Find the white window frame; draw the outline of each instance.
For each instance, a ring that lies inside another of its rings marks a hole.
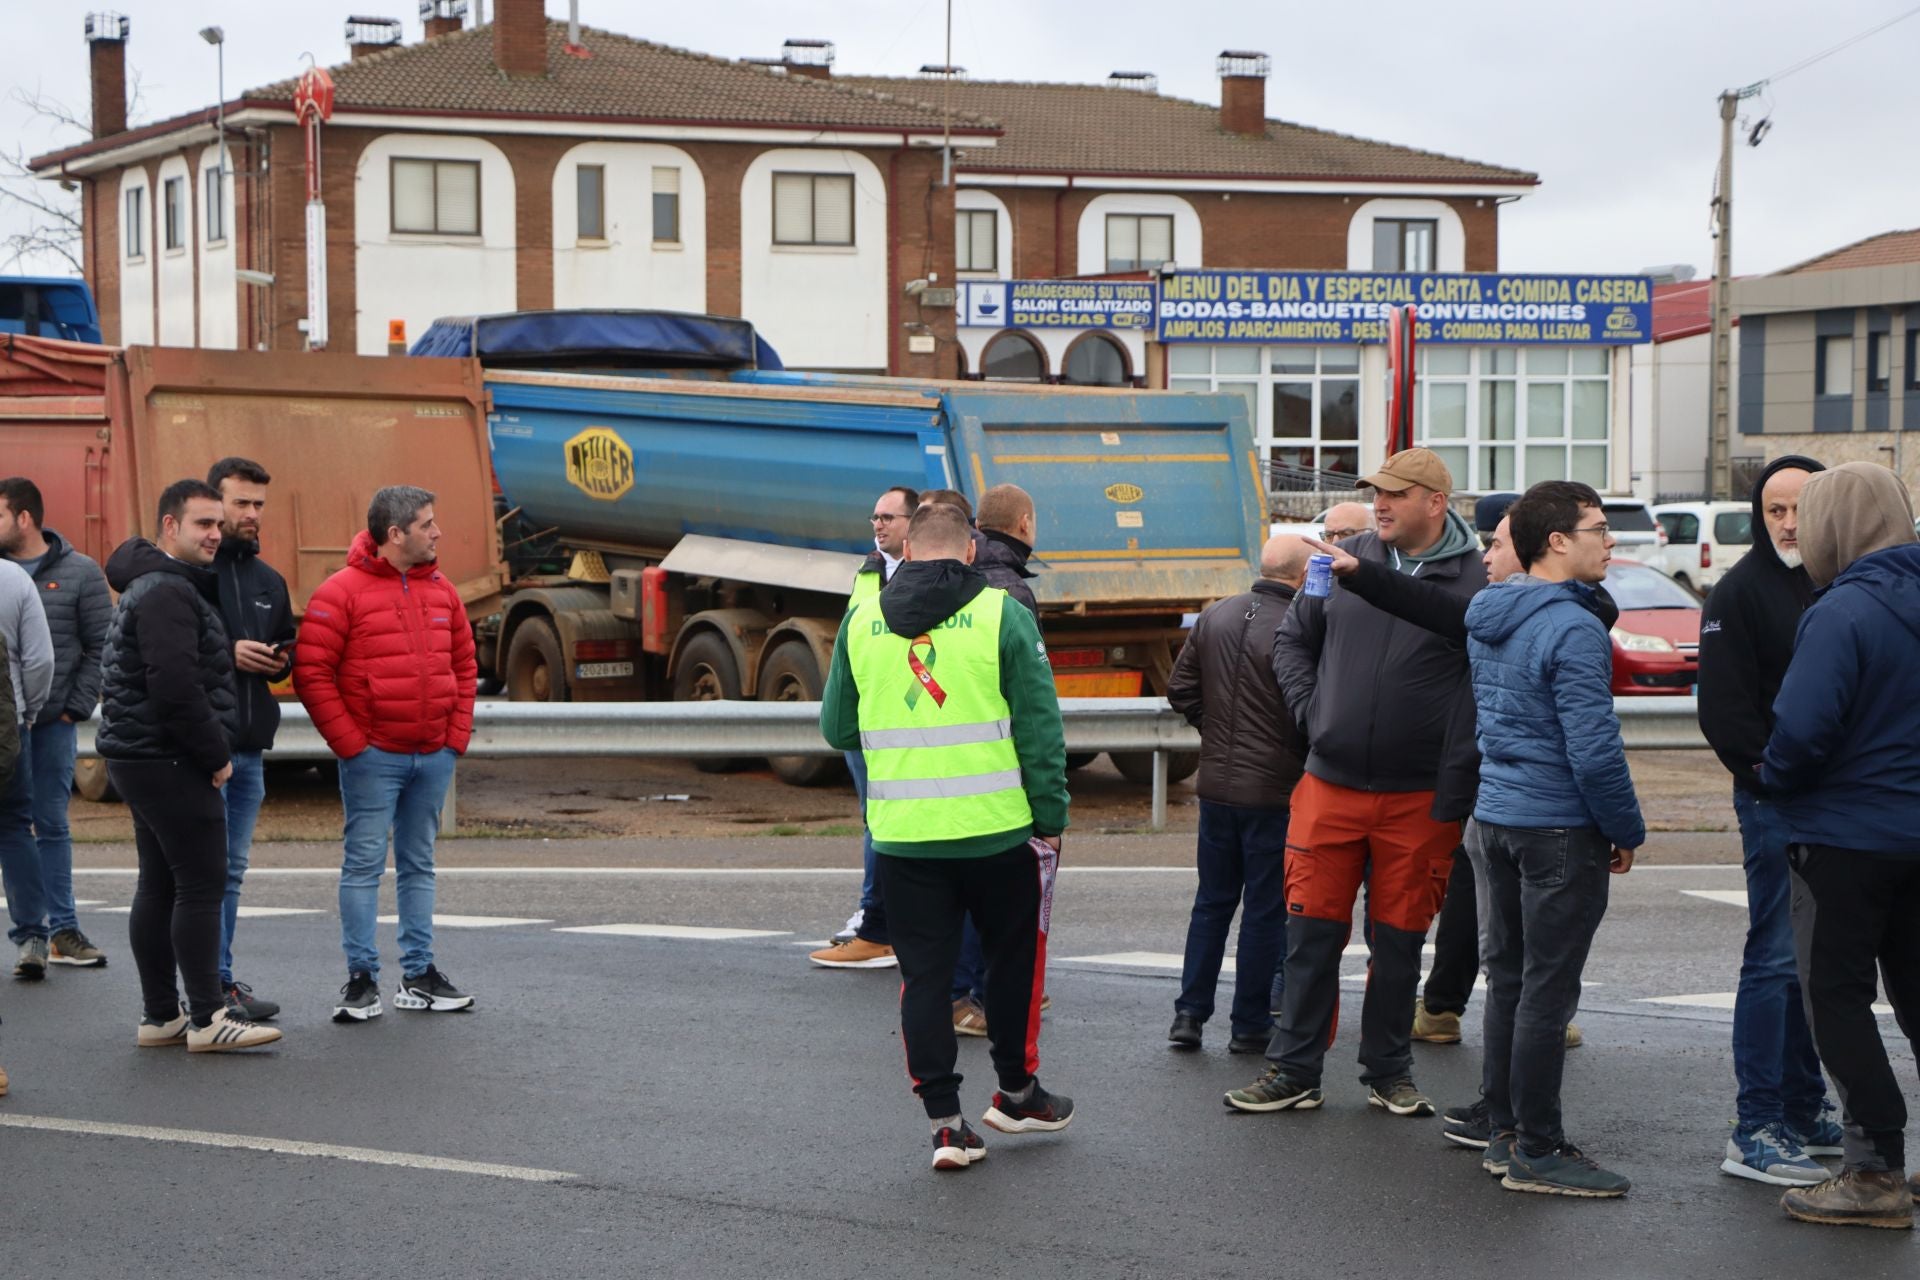
[[[1373,220],[1374,238],[1373,271],[1421,274],[1437,271],[1440,231],[1439,220],[1433,217],[1393,216],[1389,217],[1377,217]],[[1397,265],[1384,265],[1378,261],[1378,245],[1379,231],[1383,224],[1398,226]],[[1407,266],[1409,234],[1416,227],[1424,229],[1426,237],[1424,266]]]
[[[147,188],[143,186],[133,186],[124,191],[123,214],[123,237],[126,261],[133,262],[144,261],[147,231],[145,213]]]
[[[1169,390],[1238,393],[1247,401],[1249,419],[1263,467],[1271,466],[1276,452],[1289,455],[1289,465],[1298,466],[1290,457],[1303,449],[1310,451],[1311,470],[1359,475],[1366,402],[1376,392],[1365,382],[1363,356],[1357,347],[1341,344],[1321,347],[1302,345],[1179,344],[1169,350]],[[1302,383],[1311,385],[1309,408],[1310,435],[1277,437],[1276,386]],[[1322,434],[1330,386],[1353,383],[1356,432],[1352,439],[1331,439]],[[1312,371],[1275,371],[1275,362],[1283,352],[1294,358],[1304,357],[1312,363]],[[1328,455],[1351,452],[1351,465],[1329,466],[1328,462],[1348,462]]]
[[[185,252],[190,237],[191,215],[186,178],[179,176],[162,178],[163,207],[163,246],[167,253]]]
[[[653,166],[651,173],[651,199],[652,243],[659,248],[678,248],[682,241],[681,172],[679,166]],[[670,199],[672,211],[671,235],[662,235],[661,201]]]
[[[608,240],[607,227],[607,170],[605,164],[576,164],[574,168],[576,243],[603,244]],[[582,179],[589,170],[598,173],[596,195],[592,212],[597,225],[597,230],[588,230],[586,215],[589,207],[582,197]]]
[[[1108,212],[1103,225],[1104,269],[1109,272],[1155,270],[1163,263],[1177,260],[1177,220],[1172,212]],[[1167,223],[1167,257],[1151,261],[1139,256],[1142,233],[1145,223],[1150,221]],[[1135,258],[1120,260],[1114,257],[1112,236],[1116,222],[1134,222]],[[1116,261],[1125,261],[1133,265],[1115,266]]]
[[[484,189],[485,175],[482,161],[476,159],[397,155],[389,157],[388,220],[390,234],[402,236],[419,236],[452,237],[465,241],[481,241],[484,236]],[[399,168],[404,165],[424,165],[430,168],[434,202],[433,226],[428,228],[398,226],[397,192]],[[440,183],[438,170],[448,166],[463,166],[474,170],[473,230],[457,231],[444,229],[439,206]]]
[[[203,180],[205,209],[204,220],[206,242],[209,246],[226,244],[228,229],[226,225],[226,176],[217,159],[214,164],[203,171]]]
[[[782,248],[851,248],[857,245],[857,204],[853,174],[794,171],[775,171],[771,176],[770,190],[773,208],[770,231],[773,245]],[[802,179],[811,181],[808,239],[781,238],[779,223],[780,189],[784,180],[790,183]],[[822,183],[845,185],[847,206],[847,238],[843,240],[822,240],[818,236],[819,213]]]
[[[1613,464],[1611,349],[1604,347],[1467,347],[1431,345],[1419,350],[1416,398],[1416,444],[1435,450],[1452,470],[1458,490],[1477,492],[1520,491],[1543,479],[1578,479],[1605,493]],[[1458,401],[1464,414],[1463,435],[1432,435],[1436,387],[1465,388]],[[1511,385],[1512,436],[1489,435],[1488,415],[1497,412],[1499,389]],[[1580,434],[1575,418],[1592,414],[1597,395],[1599,434]],[[1435,363],[1456,361],[1461,351],[1467,355],[1465,372],[1433,369]],[[1533,392],[1559,387],[1558,397]],[[1544,420],[1547,412],[1557,413],[1558,421]],[[1559,466],[1546,465],[1557,451]],[[1549,402],[1557,398],[1558,410],[1548,410]],[[1507,466],[1499,469],[1503,452]]]
[[[1816,389],[1817,395],[1824,397],[1853,396],[1853,334],[1823,335],[1819,339],[1819,384]]]
[[[1000,268],[998,257],[999,215],[996,209],[961,208],[956,210],[956,271],[997,273]],[[989,258],[984,264],[975,260],[974,249],[978,234],[976,223],[977,219],[985,219],[987,224],[986,240]]]

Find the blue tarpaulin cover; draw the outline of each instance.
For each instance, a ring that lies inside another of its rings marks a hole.
[[[410,348],[409,355],[478,358],[488,366],[544,367],[578,364],[661,365],[782,370],[780,358],[745,319],[649,310],[557,310],[440,318]]]

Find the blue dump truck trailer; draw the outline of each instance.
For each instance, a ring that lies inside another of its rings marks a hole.
[[[871,548],[869,505],[890,485],[958,489],[975,502],[993,484],[1017,483],[1035,499],[1038,530],[1033,586],[1062,696],[1137,696],[1163,693],[1188,613],[1248,585],[1266,525],[1260,469],[1241,397],[785,372],[746,321],[653,313],[520,313],[436,323],[412,352],[480,358],[490,402],[489,433],[510,576],[503,610],[477,624],[483,663],[516,700],[818,699],[856,571]],[[838,762],[794,757],[771,762],[789,782],[824,781]],[[1116,759],[1123,773],[1145,779],[1150,758]]]
[[[102,340],[98,314],[88,285],[82,279],[57,277],[0,276],[0,332],[99,344]]]

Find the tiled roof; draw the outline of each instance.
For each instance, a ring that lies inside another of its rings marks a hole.
[[[1828,252],[1784,269],[1779,274],[1920,264],[1920,228],[1878,234]]]
[[[1224,130],[1215,106],[1138,90],[1101,85],[1002,82],[954,79],[950,86],[952,107],[998,121],[1005,133],[992,150],[963,158],[962,166],[986,171],[1208,177],[1535,185],[1539,179],[1533,173],[1269,119],[1266,138],[1247,138]],[[882,93],[939,111],[949,85],[939,78],[835,76],[834,83]]]

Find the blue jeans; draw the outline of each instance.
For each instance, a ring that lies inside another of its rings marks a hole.
[[[1792,926],[1788,831],[1774,804],[1736,787],[1733,798],[1742,836],[1744,869],[1748,895],[1749,926],[1740,970],[1732,1034],[1738,1124],[1743,1130],[1785,1121],[1803,1129],[1820,1116],[1826,1099],[1820,1061],[1806,1020]]]
[[[435,884],[434,851],[443,800],[454,773],[456,754],[449,748],[430,754],[390,753],[371,746],[360,755],[338,762],[344,812],[344,857],[339,892],[343,944],[349,972],[366,972],[378,978],[379,964],[375,932],[379,888],[391,835],[395,872],[403,975],[416,977],[433,964],[432,939]]]
[[[222,943],[220,959],[220,977],[223,989],[233,982],[232,946],[242,885],[249,862],[252,837],[264,796],[264,775],[262,754],[258,752],[234,752],[231,756],[233,771],[223,790],[226,819],[227,874],[222,909]]]
[[[872,906],[875,896],[876,853],[873,846],[871,834],[863,834],[863,875],[859,904],[862,911]],[[863,752],[856,750],[845,753],[845,760],[854,782],[864,822],[867,784],[867,770]]]
[[[1261,1036],[1272,1032],[1276,972],[1286,947],[1284,864],[1290,810],[1234,806],[1201,800],[1196,854],[1199,880],[1189,924],[1177,1012],[1205,1022],[1214,1012],[1215,991],[1234,914],[1242,906],[1231,1024],[1234,1036]]]
[[[33,793],[33,826],[39,855],[50,933],[77,929],[68,814],[75,768],[76,725],[63,719],[33,728],[28,741],[23,741],[23,755],[30,755]]]
[[[952,998],[956,1001],[967,998],[984,1001],[985,962],[983,942],[970,914],[964,920],[959,954],[955,965],[952,986]]]
[[[7,935],[16,946],[32,938],[45,939],[49,936],[43,875],[33,829],[33,774],[29,727],[23,723],[19,729],[23,747],[10,782],[0,794],[0,886],[4,887],[9,914],[14,926]]]

